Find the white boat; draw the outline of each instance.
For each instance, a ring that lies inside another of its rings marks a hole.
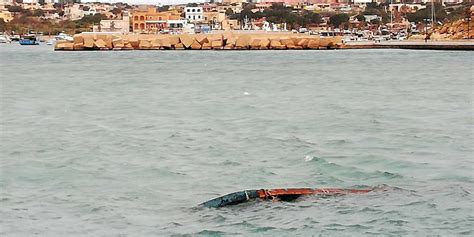
[[[0,43],[7,43],[11,42],[9,38],[5,35],[0,35]]]
[[[64,33],[59,33],[56,37],[55,35],[55,39],[58,40],[63,40],[72,41],[74,40],[73,37],[70,36]]]

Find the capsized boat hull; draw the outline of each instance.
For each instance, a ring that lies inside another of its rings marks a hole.
[[[374,190],[372,189],[351,189],[329,188],[321,188],[317,189],[307,188],[290,188],[286,189],[270,189],[250,190],[246,190],[238,192],[231,193],[208,201],[200,204],[205,207],[215,208],[238,204],[246,202],[254,199],[273,200],[290,201],[294,200],[303,195],[322,195],[326,196],[331,195],[341,195],[363,193],[367,193]]]

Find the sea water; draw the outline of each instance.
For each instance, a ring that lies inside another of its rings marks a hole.
[[[231,235],[254,236],[443,236],[474,235],[473,82],[473,52],[396,50],[273,51],[108,51],[54,52],[51,46],[24,46],[0,44],[1,111],[0,234],[8,236],[150,236],[187,235],[218,236]],[[227,193],[248,189],[306,187],[377,188],[371,193],[332,197],[304,197],[292,202],[256,201],[219,209],[200,208],[197,204]]]

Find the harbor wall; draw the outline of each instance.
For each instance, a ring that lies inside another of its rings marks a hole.
[[[144,35],[100,33],[83,33],[74,35],[74,41],[58,41],[55,46],[55,50],[163,50],[174,49],[211,50],[260,50],[309,49],[333,49],[343,47],[342,37],[321,37],[314,35],[283,33],[240,33],[227,31],[222,33],[206,34],[154,35]]]
[[[371,42],[368,41],[364,42],[348,42],[342,46],[343,49],[401,49],[424,50],[453,50],[474,51],[474,40],[438,41],[413,41],[409,40],[407,41],[399,41]]]

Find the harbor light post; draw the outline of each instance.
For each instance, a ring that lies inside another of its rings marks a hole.
[[[425,24],[424,29],[425,27],[425,43],[427,43],[428,35],[427,28],[428,20],[426,17],[424,20]]]

